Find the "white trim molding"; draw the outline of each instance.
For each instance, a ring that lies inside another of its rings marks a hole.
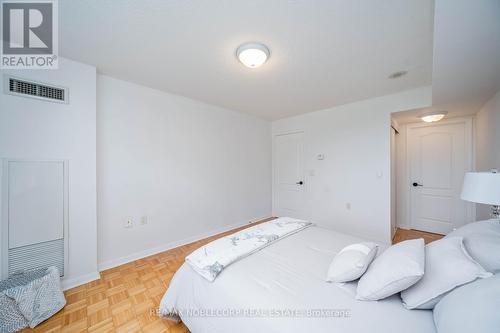
[[[96,280],[100,279],[100,273],[98,272],[94,272],[92,273],[83,275],[68,279],[62,279],[62,286],[63,290],[67,290],[90,282]]]

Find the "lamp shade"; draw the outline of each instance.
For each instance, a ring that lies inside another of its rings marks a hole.
[[[500,173],[480,172],[469,172],[465,174],[465,176],[461,196],[462,200],[478,203],[493,205],[500,205]]]

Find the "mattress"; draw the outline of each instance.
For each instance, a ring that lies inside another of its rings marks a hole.
[[[272,332],[309,332],[348,333],[352,332],[417,333],[436,332],[431,310],[408,310],[403,307],[400,297],[396,295],[380,301],[359,301],[355,299],[356,282],[338,284],[325,282],[328,267],[335,254],[347,245],[362,241],[362,239],[323,228],[314,226],[283,239],[227,267],[214,282],[209,282],[198,274],[186,263],[182,265],[173,278],[166,293],[161,301],[160,312],[165,315],[173,309],[177,312],[184,323],[193,333]],[[379,253],[386,247],[381,245]]]

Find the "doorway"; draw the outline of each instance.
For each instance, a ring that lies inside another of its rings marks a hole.
[[[398,203],[397,207],[398,225],[404,228],[417,230],[445,235],[457,228],[474,220],[474,206],[460,199],[460,195],[465,172],[473,170],[473,159],[472,118],[453,118],[434,123],[410,123],[400,127],[402,136],[396,143],[397,150],[402,156],[398,156],[398,167],[405,169],[397,171],[398,194]]]

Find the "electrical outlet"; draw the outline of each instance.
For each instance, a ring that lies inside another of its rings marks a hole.
[[[147,225],[148,223],[148,216],[142,216],[141,219],[141,225]]]
[[[131,228],[133,227],[133,223],[132,219],[127,219],[124,224],[124,228]]]

